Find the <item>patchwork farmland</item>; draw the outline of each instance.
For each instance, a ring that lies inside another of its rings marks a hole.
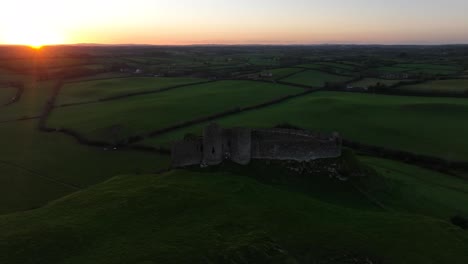
[[[22,54],[22,59],[3,58],[0,67],[0,263],[28,263],[30,252],[42,263],[144,263],[147,258],[162,263],[221,263],[226,259],[243,259],[248,253],[259,257],[261,263],[268,256],[293,263],[306,259],[316,263],[381,263],[464,263],[468,261],[468,236],[463,222],[468,218],[468,141],[466,137],[468,109],[466,69],[468,58],[458,55],[442,60],[439,54],[452,47],[437,46],[421,50],[414,47],[351,47],[344,51],[339,47],[242,46],[238,47],[92,47],[69,46],[56,51],[53,47],[43,47],[51,56],[35,64],[30,63],[34,55]],[[291,161],[256,160],[245,166],[224,161],[220,166],[171,169],[171,148],[173,141],[200,141],[204,127],[215,122],[223,127],[272,128],[313,131],[323,135],[338,131],[343,144],[341,157],[299,163]],[[333,262],[337,254],[344,257]]]

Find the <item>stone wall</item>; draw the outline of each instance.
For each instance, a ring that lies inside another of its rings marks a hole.
[[[186,140],[174,143],[172,150],[172,165],[175,167],[181,167],[195,165],[211,166],[220,164],[225,160],[230,160],[236,163],[244,165],[248,164],[253,159],[285,160],[304,161],[310,161],[322,158],[333,158],[341,156],[341,138],[337,133],[327,134],[300,130],[276,128],[274,129],[256,129],[242,128],[222,129],[216,124],[211,124],[203,130],[203,140]]]
[[[204,165],[217,165],[222,163],[224,154],[223,155],[222,142],[222,137],[223,131],[217,124],[213,123],[204,129],[203,134],[203,161],[202,161]]]
[[[341,142],[337,136],[332,134],[320,134],[303,131],[284,129],[274,129],[270,130],[254,130],[252,134],[252,150],[251,154],[253,159],[289,160],[301,161],[309,161],[324,158],[332,158],[341,156]]]
[[[252,133],[251,129],[245,128],[233,128],[231,136],[231,160],[239,164],[246,165],[250,163],[251,159],[251,153],[252,148],[251,139]]]
[[[173,143],[171,153],[171,162],[173,167],[183,167],[196,165],[200,165],[202,161],[202,140],[183,140]]]

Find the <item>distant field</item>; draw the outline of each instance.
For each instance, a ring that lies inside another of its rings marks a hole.
[[[386,194],[379,192],[373,193],[374,197],[387,206],[395,210],[402,211],[409,213],[426,215],[447,220],[458,214],[468,215],[468,182],[462,179],[398,162],[383,159],[367,157],[362,157],[361,160],[375,169],[383,176],[387,179],[391,192]]]
[[[441,80],[433,81],[412,85],[403,86],[396,88],[403,91],[420,92],[430,92],[435,94],[440,93],[464,94],[468,93],[468,79],[454,79],[450,80]]]
[[[160,128],[166,127],[197,118],[218,113],[240,107],[253,105],[291,94],[299,93],[303,89],[282,85],[262,82],[242,81],[222,81],[213,83],[184,87],[156,94],[132,97],[114,101],[55,109],[51,116],[49,125],[58,128],[62,127],[76,130],[92,138],[107,140],[118,139]]]
[[[58,100],[58,104],[64,104],[82,102],[91,101],[113,96],[137,92],[140,92],[159,89],[168,87],[205,81],[205,79],[191,78],[172,78],[138,77],[131,78],[120,78],[104,80],[88,81],[71,83],[65,84],[60,93]]]
[[[380,72],[392,72],[396,73],[399,72],[403,72],[417,74],[421,73],[422,74],[447,75],[454,74],[462,69],[458,66],[450,65],[445,65],[423,64],[394,64],[396,65],[381,67],[375,69]]]
[[[321,65],[330,66],[330,67],[339,68],[352,71],[353,70],[357,67],[351,65],[339,63],[329,62],[322,62]]]
[[[407,72],[411,70],[411,69],[401,67],[389,66],[382,66],[375,69],[379,72],[392,73],[394,73]]]
[[[16,94],[16,89],[12,87],[4,87],[0,86],[0,106],[10,101]]]
[[[353,66],[345,64],[336,63],[328,62],[321,63],[317,62],[319,63],[297,65],[299,66],[296,67],[300,67],[315,70],[327,70],[338,74],[351,75],[355,74],[354,69],[358,66]]]
[[[127,73],[113,72],[105,72],[107,73],[103,73],[77,78],[68,79],[65,81],[70,82],[80,82],[97,80],[106,79],[117,78],[128,77],[129,74]]]
[[[271,72],[273,75],[273,79],[277,80],[288,76],[295,73],[302,71],[302,69],[298,68],[280,68],[278,69],[274,69],[266,71],[267,72]]]
[[[307,70],[309,71],[301,72],[283,80],[284,81],[297,84],[306,85],[313,87],[324,87],[327,82],[344,82],[349,80],[353,77],[349,77],[331,74],[315,70]]]
[[[394,66],[399,67],[409,68],[416,69],[414,68],[420,69],[429,69],[440,70],[453,71],[457,71],[461,70],[461,67],[456,65],[447,65],[427,64],[413,64],[408,63],[404,64],[398,64]]]
[[[25,121],[0,124],[1,135],[0,140],[0,214],[39,207],[50,201],[77,190],[65,185],[69,184],[84,187],[103,181],[113,176],[120,174],[152,172],[168,167],[168,157],[152,154],[129,151],[106,151],[78,144],[74,139],[61,134],[38,132],[37,127],[37,120]],[[54,179],[65,184],[61,184],[49,179]]]
[[[220,124],[227,126],[236,126],[241,125],[255,127],[270,127],[286,122],[308,129],[326,131],[338,131],[346,138],[368,144],[436,156],[443,158],[468,161],[468,139],[465,135],[468,130],[468,123],[465,118],[468,114],[468,101],[464,99],[391,96],[326,92],[319,92],[277,105],[262,109],[243,113],[218,120]],[[187,132],[200,133],[203,126],[203,124],[163,135],[157,138],[149,139],[143,143],[156,146],[169,146],[172,140],[181,139]]]
[[[390,80],[374,78],[366,78],[359,81],[351,83],[352,86],[356,87],[365,88],[370,88],[368,87],[374,86],[380,83],[381,84],[383,84],[387,86],[392,86],[390,85],[396,84],[400,82],[400,80]]]
[[[279,62],[273,58],[271,57],[266,57],[254,56],[250,58],[249,57],[248,61],[250,64],[262,66],[275,66],[279,65]]]
[[[11,72],[6,70],[0,69],[0,85],[4,84],[2,83],[15,82],[27,82],[31,81],[32,77],[28,75]]]

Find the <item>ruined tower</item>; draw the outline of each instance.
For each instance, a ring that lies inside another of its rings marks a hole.
[[[216,123],[212,123],[204,129],[203,134],[203,159],[202,163],[206,165],[216,165],[221,164],[223,160],[222,137],[223,131]]]

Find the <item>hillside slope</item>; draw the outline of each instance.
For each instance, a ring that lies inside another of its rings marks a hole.
[[[322,201],[305,193],[292,191],[231,172],[221,172],[214,170],[199,172],[180,170],[157,175],[119,176],[83,191],[73,194],[42,208],[22,213],[0,216],[0,263],[49,263],[285,263],[369,263],[364,260],[370,260],[374,263],[468,263],[468,234],[446,222],[427,217],[387,212],[376,209],[359,209]],[[358,262],[346,262],[355,258]]]

